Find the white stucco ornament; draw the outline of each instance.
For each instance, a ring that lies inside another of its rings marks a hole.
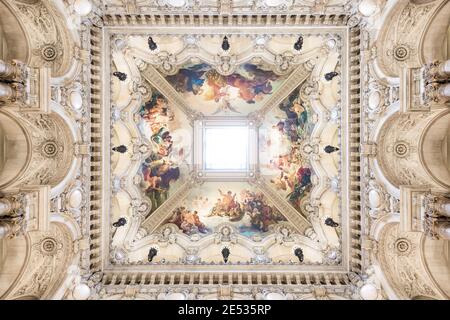
[[[331,38],[332,39],[328,39],[326,43],[327,47],[330,49],[334,49],[336,47],[337,43],[335,39]]]
[[[270,292],[265,295],[265,300],[286,300],[286,296],[284,294],[276,292]]]
[[[69,96],[71,106],[76,110],[80,110],[82,106],[83,102],[80,92],[76,91],[72,91],[70,94],[70,98]]]
[[[189,36],[185,37],[185,40],[186,44],[191,45],[195,45],[197,43],[197,39],[193,36],[191,35],[187,35]]]
[[[380,92],[376,91],[374,91],[370,93],[368,100],[369,107],[370,111],[375,111],[380,107],[382,100],[381,100],[382,98]]]
[[[178,292],[174,292],[166,295],[165,300],[186,300],[186,295],[183,293]]]
[[[184,0],[167,0],[168,4],[169,4],[174,7],[181,7],[185,5],[186,1]]]
[[[377,12],[378,8],[378,1],[376,0],[364,0],[360,3],[359,8],[359,10],[361,14],[367,17],[369,17],[373,15]]]
[[[369,203],[371,207],[371,208],[376,209],[380,207],[381,205],[381,197],[379,192],[375,190],[371,190],[368,195],[369,195]]]
[[[377,299],[378,295],[378,291],[374,284],[364,284],[360,289],[360,296],[365,300],[373,300]]]
[[[81,16],[85,16],[89,14],[92,10],[92,4],[90,0],[76,0],[74,3],[74,8],[75,12]]]
[[[265,4],[270,7],[277,7],[286,3],[288,1],[284,0],[265,0]]]
[[[261,46],[266,44],[266,40],[268,40],[263,36],[259,36],[261,37],[257,37],[255,42],[256,42],[257,45]]]
[[[91,291],[88,285],[87,285],[83,283],[79,283],[73,290],[73,297],[77,300],[86,300],[89,298]]]
[[[72,191],[69,196],[69,206],[72,208],[77,209],[81,206],[83,198],[82,193],[79,189],[76,189]]]
[[[158,0],[158,5],[163,7],[168,5],[169,6],[175,7],[178,8],[182,7],[186,4],[186,0],[160,0],[159,2]]]

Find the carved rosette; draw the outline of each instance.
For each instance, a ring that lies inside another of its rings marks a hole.
[[[30,62],[30,66],[35,67],[48,66],[52,68],[53,76],[60,76],[67,72],[72,61],[73,46],[73,42],[66,26],[66,19],[53,6],[51,2],[39,1],[8,1],[16,9],[19,14],[18,16],[22,23],[26,32],[30,35],[30,46],[32,54]]]
[[[422,295],[439,299],[441,298],[439,290],[436,290],[435,286],[431,278],[429,277],[422,260],[421,244],[420,244],[422,233],[418,232],[410,232],[406,233],[400,232],[398,224],[391,224],[384,228],[382,237],[379,242],[378,259],[389,282],[400,298],[405,299],[410,299],[416,296]]]
[[[402,185],[434,185],[433,180],[428,176],[421,163],[419,156],[420,145],[419,144],[421,135],[427,122],[433,115],[432,113],[413,113],[410,112],[406,113],[399,113],[393,116],[384,124],[381,133],[377,142],[377,158],[380,163],[383,172],[391,183],[397,186]]]
[[[60,283],[65,276],[69,264],[72,258],[73,247],[70,233],[65,227],[55,224],[51,224],[49,232],[44,233],[40,232],[33,232],[29,233],[31,243],[30,244],[31,252],[28,262],[19,277],[16,285],[13,290],[7,294],[6,299],[19,299],[23,297],[34,297],[38,299],[45,299],[50,298],[56,289],[55,284]]]
[[[21,113],[16,115],[23,124],[23,126],[28,131],[28,135],[31,139],[32,150],[30,160],[26,171],[14,183],[14,185],[21,185],[25,184],[36,185],[43,185],[47,184],[54,185],[58,184],[66,175],[72,162],[74,153],[73,140],[70,132],[64,120],[55,114],[25,113]]]

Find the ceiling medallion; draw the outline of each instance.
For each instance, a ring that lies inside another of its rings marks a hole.
[[[48,158],[53,158],[58,154],[59,148],[56,142],[54,141],[45,141],[41,146],[41,154]]]
[[[57,58],[58,54],[57,50],[55,46],[51,44],[46,44],[48,45],[44,45],[41,50],[41,56],[44,60],[49,62],[53,61]]]
[[[397,45],[394,49],[394,58],[398,61],[404,61],[408,59],[410,55],[410,51],[408,47],[405,45]]]
[[[397,240],[396,239],[395,246],[396,250],[399,255],[404,255],[409,253],[411,246],[411,244],[409,240],[405,238],[401,238]]]
[[[45,255],[52,255],[56,254],[57,250],[61,248],[62,246],[63,245],[58,245],[58,243],[54,238],[48,237],[46,238],[44,238],[40,243],[40,252]]]
[[[401,141],[397,141],[399,142],[396,142],[393,149],[396,156],[401,158],[406,157],[409,153],[409,145],[407,142]]]

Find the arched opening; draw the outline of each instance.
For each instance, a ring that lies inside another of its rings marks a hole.
[[[439,60],[442,61],[448,59],[450,52],[449,47],[450,45],[448,41],[450,34],[449,23],[450,25],[450,2],[448,2],[441,8],[440,8],[427,29],[424,35],[423,40],[421,51],[424,59],[425,63],[431,62],[435,60]]]
[[[21,273],[22,269],[24,266],[26,260],[27,250],[27,243],[25,237],[16,237],[12,239],[6,239],[0,240],[0,299],[8,290]]]
[[[429,271],[435,282],[446,295],[450,297],[450,244],[449,246],[450,241],[442,240],[436,240],[425,238],[423,244],[424,259]]]
[[[0,58],[4,60],[9,60],[14,59],[22,61],[28,64],[29,53],[28,42],[24,32],[20,24],[17,19],[11,11],[4,2],[0,2],[0,17],[1,15],[0,24]]]
[[[421,144],[421,156],[424,166],[434,180],[442,186],[445,187],[450,187],[450,113],[448,112],[444,115],[439,115],[430,123],[425,131]]]
[[[0,113],[0,188],[1,188],[9,184],[20,175],[20,174],[25,168],[28,162],[28,158],[29,150],[26,136],[24,132],[17,122],[4,113]]]

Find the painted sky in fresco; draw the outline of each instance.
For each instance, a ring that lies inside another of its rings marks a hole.
[[[277,90],[282,84],[286,77],[278,76],[269,69],[251,64],[244,64],[238,67],[236,71],[232,74],[227,76],[220,75],[214,68],[207,64],[201,63],[202,64],[188,65],[181,68],[176,75],[166,76],[166,80],[185,98],[190,107],[207,115],[228,115],[241,116],[257,110],[261,107],[271,94]]]
[[[270,185],[274,188],[296,208],[299,210],[301,199],[307,195],[311,188],[311,178],[312,170],[308,162],[300,156],[299,147],[303,139],[310,135],[313,129],[314,125],[310,120],[311,112],[299,97],[299,90],[296,89],[278,106],[271,110],[259,132],[260,166],[262,175],[267,177],[270,181]]]
[[[270,227],[275,224],[286,221],[283,215],[266,199],[264,195],[255,189],[250,184],[239,182],[208,182],[201,186],[192,190],[189,196],[185,199],[181,203],[170,218],[166,220],[166,223],[174,223],[186,234],[190,235],[194,234],[205,235],[212,233],[222,223],[231,223],[238,231],[242,235],[251,237],[258,234],[261,235],[269,231]]]
[[[159,207],[169,198],[184,181],[190,166],[192,130],[184,114],[177,109],[170,106],[166,98],[154,89],[151,96],[141,107],[139,111],[140,119],[138,127],[144,137],[150,141],[151,155],[145,159],[140,168],[140,173],[142,177],[142,181],[140,185],[141,189],[151,203],[151,213]]]

